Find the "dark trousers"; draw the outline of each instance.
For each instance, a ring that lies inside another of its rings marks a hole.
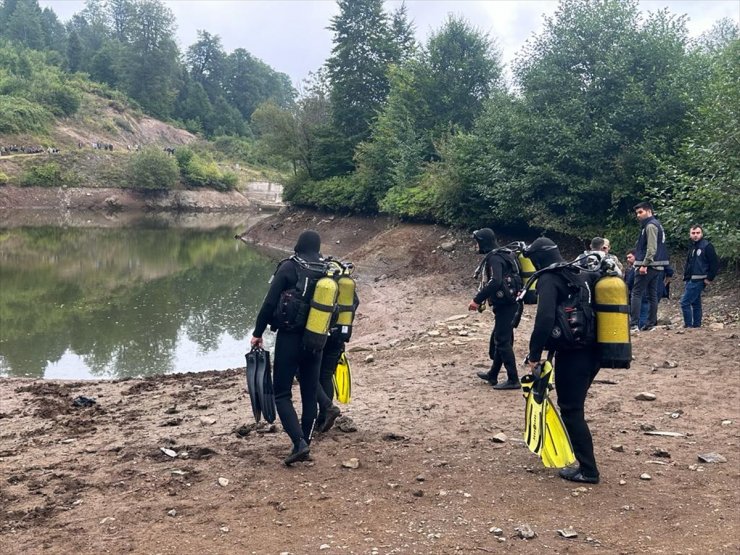
[[[304,349],[302,345],[302,332],[296,333],[292,332],[278,331],[275,346],[274,373],[273,377],[276,408],[283,427],[296,446],[302,438],[309,443],[317,411],[317,392],[321,359],[321,352],[314,352]],[[298,417],[292,402],[292,390],[293,380],[297,371],[299,379],[302,408],[301,420],[299,425]]]
[[[555,384],[557,395],[557,399],[563,421],[570,438],[576,458],[584,475],[592,477],[599,476],[594,454],[592,437],[588,426],[585,420],[584,407],[587,392],[599,370],[599,359],[597,350],[592,348],[582,350],[557,352],[555,356]]]
[[[492,307],[495,318],[494,327],[492,331],[489,343],[489,356],[493,362],[489,374],[491,381],[497,380],[502,365],[505,367],[508,380],[514,382],[518,381],[518,376],[516,362],[513,347],[514,335],[512,322],[517,310],[517,304],[505,304]]]
[[[658,296],[658,281],[663,279],[664,271],[648,267],[647,274],[640,274],[638,267],[635,272],[635,279],[632,294],[630,310],[630,326],[639,326],[639,320],[641,304],[643,295],[646,295],[649,305],[649,310],[647,322],[646,326],[653,326],[657,325]]]
[[[321,361],[319,377],[318,400],[320,420],[332,404],[334,396],[334,389],[333,378],[338,361],[345,347],[345,343],[341,341],[329,337],[323,351]]]

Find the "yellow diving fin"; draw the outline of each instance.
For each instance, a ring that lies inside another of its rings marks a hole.
[[[344,351],[340,355],[333,377],[333,381],[337,400],[341,403],[348,404],[351,399],[351,369],[348,360]]]
[[[525,425],[524,438],[530,451],[540,456],[543,447],[546,424],[545,413],[547,396],[552,378],[553,368],[549,360],[536,369],[534,373],[521,377],[522,391],[525,398]]]
[[[563,468],[575,462],[576,458],[566,429],[558,412],[549,399],[546,399],[544,412],[545,418],[545,428],[542,445],[540,453],[544,466],[551,468]]]

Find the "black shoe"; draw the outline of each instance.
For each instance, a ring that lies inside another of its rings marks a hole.
[[[477,372],[477,376],[481,379],[488,382],[490,384],[495,386],[497,383],[497,378],[492,378],[492,376],[487,372]]]
[[[506,380],[508,381],[493,385],[493,389],[500,390],[520,389],[521,385],[519,381]]]
[[[640,327],[640,331],[651,331],[657,328],[655,327],[657,326],[650,325],[646,325],[641,328]]]
[[[331,405],[328,410],[324,421],[321,426],[318,430],[322,433],[328,432],[333,426],[337,418],[341,415],[341,411],[337,406]]]
[[[296,447],[295,445],[293,450],[283,461],[286,466],[289,466],[296,462],[308,460],[310,453],[310,449],[308,445],[305,440],[300,440],[299,444]]]
[[[593,477],[584,475],[581,471],[579,467],[574,467],[568,468],[561,469],[559,473],[560,477],[566,480],[579,483],[598,484],[600,480],[598,476]]]

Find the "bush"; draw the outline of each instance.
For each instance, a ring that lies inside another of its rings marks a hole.
[[[39,100],[48,106],[48,107],[56,116],[68,116],[72,115],[78,111],[80,106],[81,100],[80,94],[69,86],[59,84],[51,86],[39,94]]]
[[[70,182],[69,174],[61,169],[58,164],[54,162],[43,164],[28,169],[21,175],[20,182],[20,186],[28,186],[51,187],[61,186]]]
[[[189,149],[178,149],[176,152],[176,157],[184,182],[188,185],[194,187],[206,187],[214,189],[218,191],[226,191],[234,189],[238,181],[237,177],[233,172],[223,172],[214,161],[206,159],[194,153]]]
[[[9,177],[5,174],[2,172],[0,172],[0,186],[7,185],[9,181]]]
[[[128,165],[127,178],[133,188],[153,190],[173,189],[178,182],[179,176],[178,166],[175,158],[156,148],[146,148],[134,156]]]
[[[44,132],[52,116],[46,109],[23,98],[0,95],[0,134],[18,134],[26,132]]]
[[[347,210],[351,211],[362,212],[364,207],[363,198],[352,175],[333,177],[320,181],[297,178],[288,182],[283,188],[283,199],[299,206],[309,206],[332,211],[342,211]]]

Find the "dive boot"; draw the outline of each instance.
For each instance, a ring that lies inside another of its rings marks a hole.
[[[333,426],[337,418],[341,415],[341,410],[337,407],[332,405],[328,408],[326,416],[320,427],[317,428],[319,432],[324,433],[328,432]]]
[[[485,381],[494,386],[498,383],[498,379],[493,377],[489,372],[477,372],[477,376],[481,379]]]
[[[515,381],[506,379],[507,381],[493,385],[493,389],[500,390],[520,389],[521,385],[518,380]]]
[[[283,461],[286,466],[290,466],[294,463],[308,460],[310,453],[310,448],[305,440],[301,439],[298,445],[294,446],[292,451]]]
[[[598,476],[593,477],[584,475],[581,471],[579,467],[570,467],[568,468],[564,468],[561,470],[559,472],[560,477],[566,480],[574,482],[593,484],[598,484],[600,480]]]

